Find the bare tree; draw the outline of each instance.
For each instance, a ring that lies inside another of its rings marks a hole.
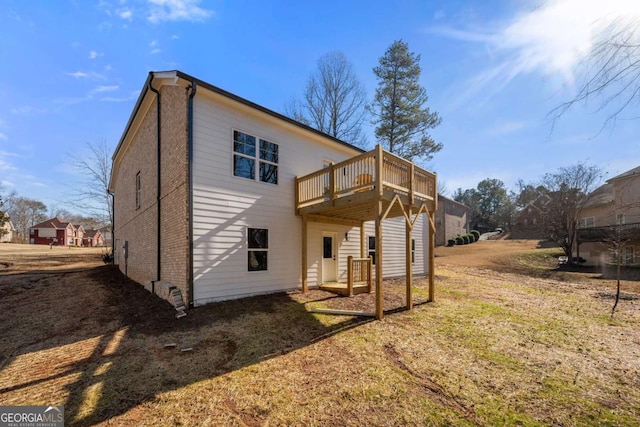
[[[16,229],[17,235],[16,241],[24,243],[28,242],[29,232],[29,228],[36,224],[46,220],[46,205],[41,201],[19,196],[13,191],[7,198],[5,204],[7,208],[7,212],[13,223]]]
[[[581,86],[574,98],[559,105],[551,111],[550,115],[555,123],[561,116],[576,104],[587,104],[595,101],[598,111],[610,108],[603,128],[615,121],[624,110],[640,101],[640,32],[637,22],[625,22],[621,20],[617,20],[602,30],[591,54],[583,63],[584,69]]]
[[[112,150],[104,139],[94,143],[87,143],[88,150],[87,154],[72,154],[72,165],[83,178],[82,182],[74,184],[70,196],[71,203],[77,210],[86,214],[90,217],[105,224],[111,229],[113,222],[112,198],[108,191],[112,163],[111,156]]]
[[[358,146],[363,147],[366,143],[362,130],[362,124],[365,118],[366,93],[364,87],[357,78],[351,64],[342,52],[331,52],[320,57],[317,63],[317,69],[308,79],[302,100],[293,99],[285,107],[285,113],[294,119],[317,129],[334,137]]]
[[[576,241],[576,233],[582,208],[588,196],[602,180],[603,172],[599,167],[580,162],[572,166],[560,168],[556,173],[548,173],[542,178],[542,183],[548,192],[549,202],[545,205],[544,216],[544,230],[550,240],[557,242],[568,258],[569,263],[573,263],[573,251]]]

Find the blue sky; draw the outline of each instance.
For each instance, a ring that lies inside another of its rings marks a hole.
[[[377,84],[372,69],[393,40],[402,39],[421,57],[422,83],[430,96],[428,106],[442,115],[443,123],[431,133],[445,147],[427,166],[438,174],[450,194],[458,187],[471,188],[484,178],[499,178],[511,189],[517,180],[533,181],[558,168],[583,161],[599,164],[610,177],[640,165],[640,109],[636,104],[625,110],[613,126],[602,127],[611,110],[599,110],[597,102],[573,107],[553,128],[548,111],[575,95],[596,31],[613,19],[640,19],[640,2],[620,0],[479,1],[469,0],[435,1],[276,1],[112,0],[41,1],[3,0],[0,18],[0,146],[0,181],[4,194],[14,190],[20,195],[41,200],[50,208],[73,209],[65,203],[65,196],[80,178],[70,164],[70,156],[87,153],[86,143],[104,140],[115,148],[149,71],[180,70],[280,113],[287,101],[300,94],[320,55],[339,49],[348,57],[372,99]],[[369,144],[376,144],[372,127],[367,125]]]

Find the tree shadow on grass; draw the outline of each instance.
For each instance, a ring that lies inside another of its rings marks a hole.
[[[330,294],[320,291],[268,295],[210,304],[190,310],[186,317],[176,318],[173,307],[125,277],[112,265],[58,276],[41,274],[34,278],[24,277],[22,290],[14,288],[11,301],[0,301],[0,308],[9,315],[0,322],[0,331],[10,334],[0,341],[0,399],[11,404],[64,404],[66,425],[89,425],[108,420],[146,402],[155,402],[159,393],[174,390],[285,354],[372,320],[368,318],[339,317],[323,323],[306,309],[305,304],[328,298]],[[10,283],[0,281],[0,291],[11,288]]]

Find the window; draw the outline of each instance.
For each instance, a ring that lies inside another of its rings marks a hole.
[[[624,248],[623,257],[623,265],[630,265],[634,264],[634,247],[630,246]]]
[[[376,258],[376,257],[375,236],[369,236],[368,241],[368,256],[370,257],[374,257],[372,262],[375,266]]]
[[[415,239],[412,239],[411,242],[411,262],[414,263],[415,263]]]
[[[616,215],[616,224],[619,225],[625,224],[625,217],[624,213],[619,213],[617,214]]]
[[[247,236],[248,246],[248,271],[266,271],[268,268],[268,229],[248,228]]]
[[[578,227],[581,228],[590,228],[595,227],[595,218],[593,217],[588,217],[584,218],[580,218]]]
[[[253,180],[258,179],[263,182],[274,184],[278,184],[278,172],[279,152],[278,145],[263,139],[258,139],[254,136],[238,131],[234,131],[233,144],[233,174],[236,176]]]
[[[140,173],[139,171],[136,175],[136,183],[135,181],[136,189],[136,197],[135,201],[136,205],[136,209],[139,209],[141,205],[141,178]]]

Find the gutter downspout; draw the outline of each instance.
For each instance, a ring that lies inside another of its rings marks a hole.
[[[157,114],[157,202],[157,274],[156,281],[161,281],[161,226],[160,222],[161,220],[161,95],[159,90],[155,89],[152,84],[154,75],[151,71],[151,79],[149,82],[149,89],[156,94]],[[153,285],[155,289],[155,283]]]
[[[193,253],[193,109],[194,111],[193,100],[196,94],[197,89],[197,85],[195,81],[192,81],[188,102],[188,116],[187,121],[188,131],[188,167],[189,203],[188,210],[189,214],[188,223],[188,234],[189,238],[188,249],[189,260],[188,265],[188,307],[193,307],[194,303]]]

